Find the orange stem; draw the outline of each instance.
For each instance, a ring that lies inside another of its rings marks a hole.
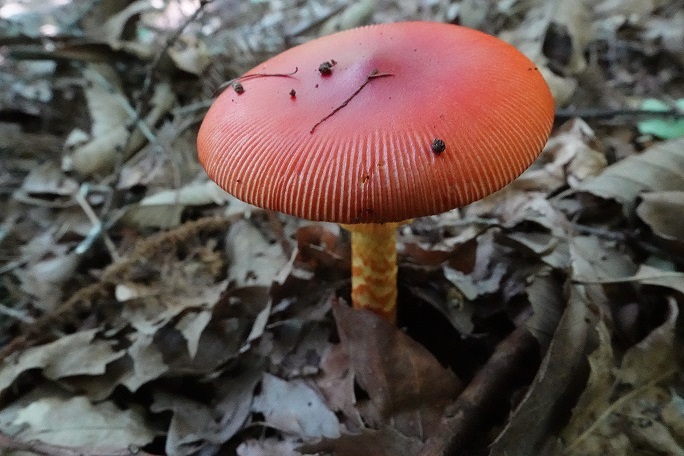
[[[387,223],[383,224],[366,224],[342,225],[352,233],[352,303],[354,308],[362,308],[370,310],[394,322],[396,318],[397,278],[396,243],[396,229],[399,223]]]

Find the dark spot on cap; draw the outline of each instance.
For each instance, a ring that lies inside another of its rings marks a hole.
[[[295,89],[291,89],[291,91],[289,93],[290,97],[295,98],[296,98],[296,93]]]
[[[320,64],[318,70],[321,74],[321,75],[328,76],[332,74],[332,67],[336,65],[336,61],[331,59],[330,61],[326,61]]]
[[[244,93],[245,90],[243,86],[240,82],[234,81],[231,85],[233,89],[237,94],[241,94]]]
[[[431,147],[432,151],[437,155],[440,155],[446,149],[446,145],[444,141],[440,139],[437,138],[432,142]]]

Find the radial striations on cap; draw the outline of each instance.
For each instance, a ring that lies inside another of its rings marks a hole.
[[[544,79],[531,61],[509,44],[480,32],[454,25],[422,22],[409,22],[362,27],[323,37],[291,49],[259,65],[240,78],[241,93],[229,87],[214,101],[201,126],[198,138],[199,159],[211,178],[235,197],[261,207],[309,219],[348,223],[390,222],[443,212],[473,202],[507,185],[532,163],[549,137],[553,119],[553,99]]]

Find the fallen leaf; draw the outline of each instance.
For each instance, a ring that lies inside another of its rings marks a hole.
[[[296,446],[291,440],[282,440],[271,438],[267,438],[262,440],[255,440],[251,439],[243,442],[237,447],[236,452],[237,456],[301,456],[301,452],[295,451]]]
[[[643,193],[641,196],[641,201],[635,210],[637,214],[653,231],[657,235],[668,240],[675,240],[680,242],[684,242],[684,190],[677,191],[668,191]]]
[[[654,145],[641,154],[630,156],[608,167],[598,176],[584,180],[575,188],[580,191],[586,191],[602,198],[617,200],[625,206],[625,210],[631,213],[637,196],[643,192],[666,191],[681,191],[684,186],[684,138],[678,138]]]
[[[570,244],[570,249],[572,260],[573,280],[586,283],[603,283],[602,281],[630,276],[636,272],[637,267],[628,256],[612,248],[604,246],[597,237],[583,236],[578,236],[573,238]]]
[[[167,433],[165,451],[168,456],[187,456],[196,453],[202,447],[206,434],[215,433],[217,424],[214,418],[213,411],[209,406],[182,396],[174,395],[163,392],[157,392],[154,396],[154,400],[150,408],[151,412],[158,413],[166,411],[172,412],[172,417]]]
[[[526,321],[526,326],[539,342],[542,353],[545,353],[549,345],[553,339],[554,334],[565,309],[566,303],[561,284],[550,275],[535,275],[526,289],[529,300],[533,310],[533,315]]]
[[[372,0],[363,0],[352,3],[329,19],[321,26],[320,35],[327,35],[339,31],[345,30],[363,25],[370,20],[377,6],[376,2]]]
[[[78,184],[75,179],[68,177],[54,162],[49,161],[31,170],[22,183],[20,190],[36,197],[55,198],[61,196],[72,196],[78,189]]]
[[[72,279],[82,257],[73,251],[72,252],[30,263],[25,266],[14,271],[15,275],[19,278],[22,290],[28,295],[34,297],[33,304],[38,308],[45,312],[53,311],[62,301],[63,294],[62,287],[67,280]]]
[[[304,454],[310,454],[331,453],[337,456],[417,456],[423,446],[423,441],[414,437],[407,437],[392,427],[384,426],[379,430],[364,428],[359,434],[344,434],[336,439],[323,439],[319,442],[302,445],[296,448]]]
[[[143,385],[151,381],[159,378],[167,372],[169,367],[163,360],[162,354],[154,343],[153,337],[145,334],[137,333],[133,342],[127,349],[127,353],[132,361],[132,367],[124,373],[118,381],[128,388],[130,392],[135,392]]]
[[[265,237],[263,233],[247,220],[241,220],[231,225],[226,236],[226,249],[230,258],[229,277],[238,287],[254,285],[269,286],[274,282],[280,270],[287,265],[289,259],[285,255],[281,246],[276,243],[270,243]]]
[[[13,424],[18,425],[25,425],[24,429],[14,436],[24,440],[36,439],[50,444],[77,447],[95,447],[114,448],[137,447],[150,443],[154,438],[156,433],[145,422],[142,411],[135,408],[122,410],[109,401],[92,404],[85,396],[75,396],[69,399],[63,399],[55,397],[45,397],[34,401],[18,412]]]
[[[234,374],[224,375],[216,380],[215,384],[216,392],[216,402],[215,407],[218,418],[218,427],[213,434],[207,435],[207,440],[215,444],[223,444],[232,438],[243,426],[250,414],[255,390],[263,375],[263,366],[256,361]]]
[[[284,432],[300,436],[305,440],[309,440],[323,437],[336,438],[340,436],[340,425],[336,416],[324,403],[318,393],[309,387],[303,379],[296,379],[285,381],[265,372],[262,379],[261,393],[255,397],[252,406],[252,410],[263,414],[266,422],[271,426]]]
[[[100,72],[113,73],[112,67],[100,65],[96,67],[91,65],[83,73],[88,83],[85,90],[93,120],[93,130],[89,141],[75,147],[62,159],[62,169],[69,171],[73,170],[84,175],[88,175],[110,171],[118,160],[123,161],[145,144],[147,137],[137,128],[130,131],[127,124],[130,115],[135,115],[125,108],[128,104],[126,96]],[[155,125],[171,108],[175,101],[175,96],[168,83],[160,83],[155,86],[151,101],[151,108],[143,120],[147,126]]]
[[[588,456],[604,454],[611,442],[622,441],[621,446],[628,448],[646,447],[658,452],[664,451],[668,454],[680,454],[681,450],[665,425],[651,411],[662,407],[670,401],[671,394],[663,385],[679,372],[679,354],[676,345],[675,327],[678,315],[677,305],[672,300],[667,321],[626,352],[619,363],[614,359],[609,332],[603,323],[596,326],[600,336],[599,346],[590,357],[591,370],[586,389],[580,397],[571,419],[561,435],[566,447],[563,454]],[[650,429],[644,433],[644,428]]]
[[[333,303],[333,310],[341,342],[349,354],[356,381],[369,395],[370,401],[362,411],[367,423],[386,423],[409,437],[416,437],[424,440],[438,422],[443,409],[462,389],[462,384],[453,372],[445,368],[423,347],[390,323],[370,311],[353,309],[343,303]]]
[[[176,323],[176,327],[187,341],[188,352],[191,358],[194,358],[197,352],[199,343],[199,339],[202,333],[213,316],[210,311],[204,310],[197,312],[190,312],[186,314]]]
[[[663,287],[678,291],[684,294],[684,272],[680,272],[669,270],[665,270],[647,265],[643,264],[632,274],[627,274],[620,276],[614,277],[597,278],[593,280],[588,280],[578,279],[578,282],[585,283],[598,283],[602,284],[619,283],[625,283],[632,282],[644,285],[651,285]]]
[[[206,43],[196,36],[187,34],[182,34],[168,50],[169,55],[178,68],[196,75],[201,75],[206,68],[211,62],[211,58]]]
[[[95,339],[98,330],[88,330],[64,336],[49,344],[29,348],[4,360],[0,366],[0,391],[3,391],[10,386],[21,373],[31,369],[41,369],[45,377],[55,380],[66,377],[80,375],[99,375],[105,372],[107,364],[124,356],[126,350],[115,350],[113,341]]]
[[[491,456],[504,456],[513,454],[526,455],[538,454],[552,436],[552,430],[557,411],[571,385],[576,382],[587,348],[591,318],[588,307],[592,304],[582,286],[572,286],[566,309],[562,316],[535,378],[517,409],[512,414],[505,428],[491,445]]]
[[[102,34],[100,37],[106,41],[115,51],[121,49],[132,52],[142,59],[151,58],[153,51],[152,47],[127,41],[121,39],[122,34],[126,25],[131,18],[146,11],[155,10],[155,6],[150,0],[137,0],[116,14],[112,15],[102,26],[100,30]]]
[[[343,412],[345,416],[350,423],[346,423],[348,429],[355,431],[363,427],[361,418],[358,411],[355,406],[354,377],[349,355],[341,344],[337,344],[328,347],[320,363],[320,372],[316,379],[316,384],[323,395],[329,407],[336,412]]]

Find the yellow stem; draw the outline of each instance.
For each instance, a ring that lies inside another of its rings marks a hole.
[[[396,243],[396,229],[399,223],[387,223],[383,224],[366,224],[342,225],[352,233],[352,307],[369,309],[393,322],[396,320],[397,278]]]

